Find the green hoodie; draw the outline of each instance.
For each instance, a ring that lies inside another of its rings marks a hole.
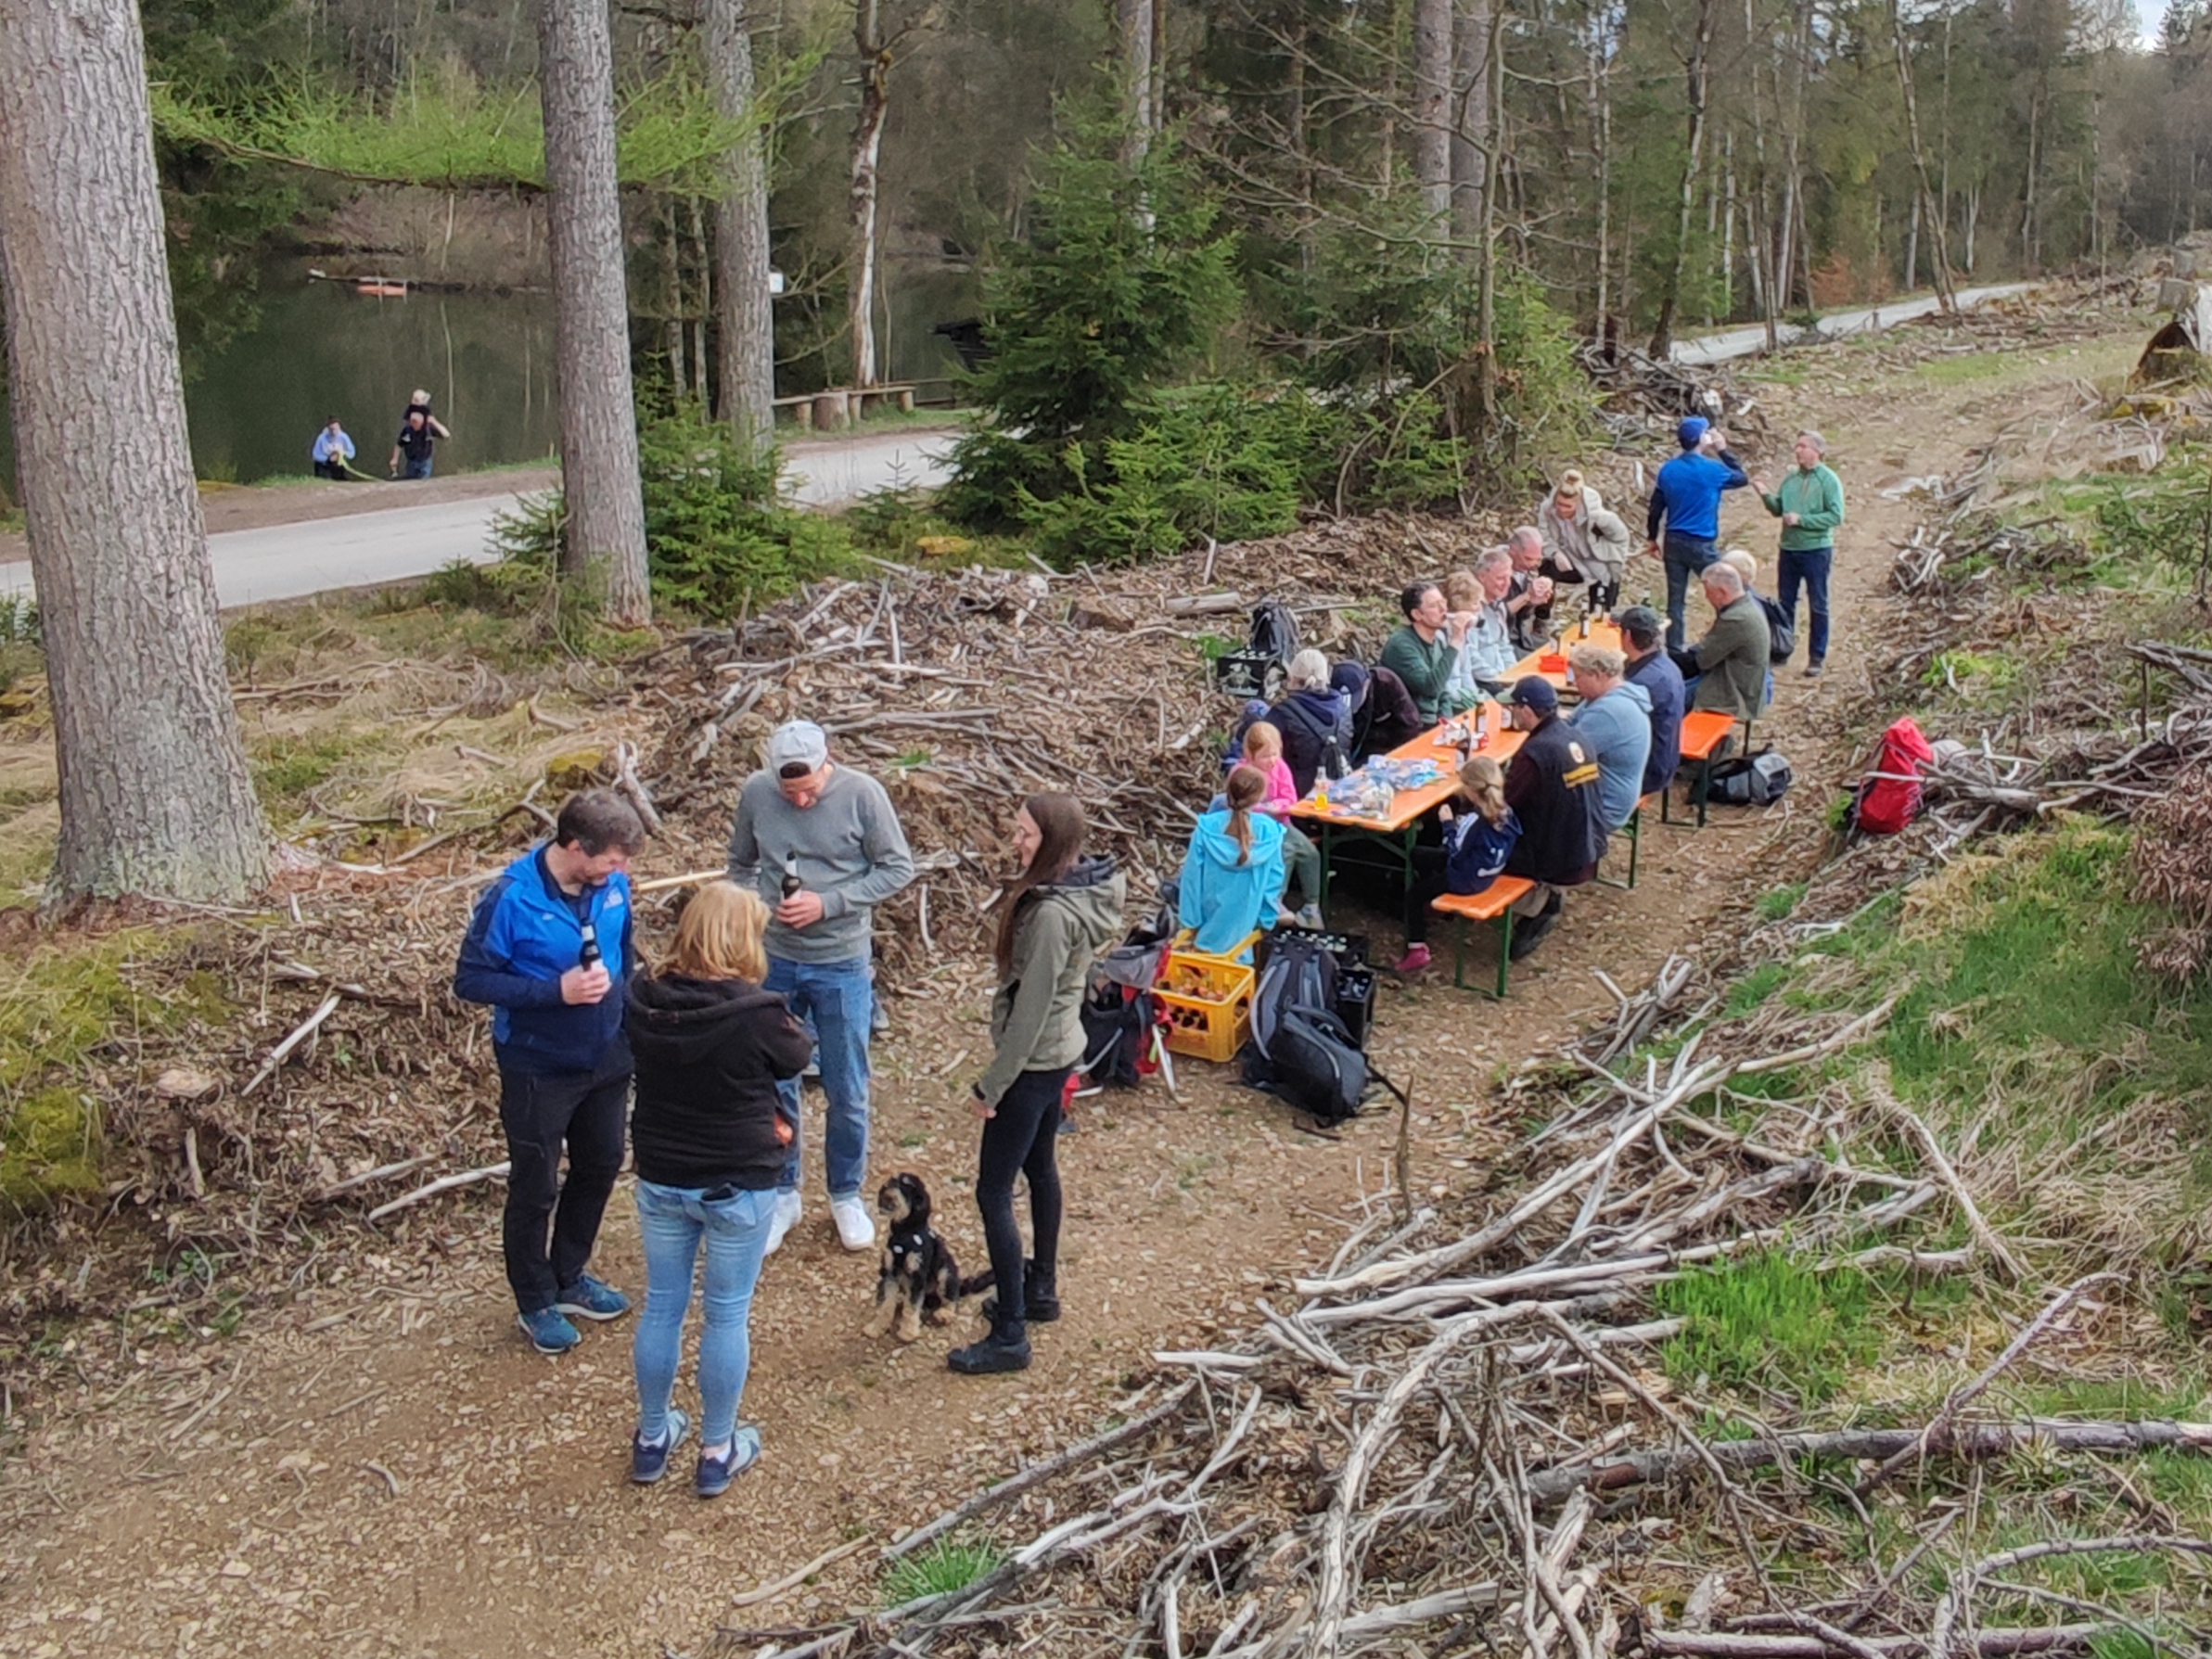
[[[1843,494],[1838,476],[1822,462],[1809,469],[1793,466],[1774,491],[1762,494],[1761,499],[1770,514],[1779,518],[1786,513],[1797,513],[1799,523],[1782,528],[1779,546],[1784,551],[1809,551],[1833,547],[1835,530],[1846,519]]]
[[[995,1106],[1022,1072],[1055,1070],[1080,1062],[1086,1043],[1080,1011],[1089,967],[1097,951],[1120,931],[1127,881],[1106,857],[1081,860],[1057,881],[1030,889],[1015,922],[1010,972],[993,998],[990,1027],[995,1053],[977,1089],[985,1104]]]

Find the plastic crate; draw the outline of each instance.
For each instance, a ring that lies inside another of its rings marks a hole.
[[[1289,925],[1280,925],[1269,933],[1258,937],[1256,966],[1264,969],[1272,943],[1289,938],[1314,939],[1336,957],[1339,969],[1367,965],[1370,936],[1330,929],[1310,929]]]
[[[1376,977],[1374,970],[1366,967],[1339,968],[1336,984],[1336,1011],[1346,1027],[1354,1045],[1363,1050],[1373,1021],[1375,998]]]
[[[1167,1019],[1166,1044],[1171,1052],[1224,1063],[1234,1057],[1248,1037],[1254,975],[1252,968],[1221,957],[1173,951],[1153,992]]]

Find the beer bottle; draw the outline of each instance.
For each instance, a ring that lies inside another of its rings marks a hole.
[[[587,919],[581,924],[582,943],[580,952],[579,965],[586,969],[601,965],[603,955],[594,923]]]
[[[781,881],[781,897],[788,900],[801,891],[803,885],[797,867],[795,852],[786,852]]]

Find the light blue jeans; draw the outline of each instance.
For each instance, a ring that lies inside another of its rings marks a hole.
[[[740,1190],[709,1200],[700,1190],[660,1185],[637,1180],[636,1201],[646,1273],[645,1305],[633,1334],[633,1367],[639,1403],[638,1435],[648,1443],[664,1436],[700,1242],[704,1240],[703,1327],[698,1350],[701,1447],[717,1446],[731,1439],[749,1365],[748,1309],[761,1266],[774,1197],[774,1192]]]
[[[814,1033],[825,1102],[825,1154],[827,1191],[832,1199],[860,1196],[865,1179],[869,1120],[868,1049],[874,997],[867,956],[828,963],[800,963],[771,956],[765,988],[785,997],[793,1014]],[[796,1192],[799,1183],[803,1138],[800,1081],[793,1078],[779,1084],[784,1114],[793,1131],[789,1155],[778,1187],[781,1192]]]

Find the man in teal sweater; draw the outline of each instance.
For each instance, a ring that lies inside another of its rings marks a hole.
[[[1449,685],[1462,642],[1450,637],[1451,619],[1440,589],[1433,582],[1418,581],[1406,587],[1400,601],[1407,623],[1393,632],[1383,648],[1377,666],[1390,670],[1405,685],[1423,721],[1433,724],[1473,705],[1475,692],[1453,692]],[[1459,631],[1463,640],[1467,623],[1463,619]]]
[[[1782,519],[1776,598],[1794,627],[1800,582],[1806,591],[1810,616],[1806,677],[1816,678],[1821,675],[1830,639],[1829,582],[1833,561],[1835,532],[1846,517],[1839,477],[1824,463],[1825,440],[1819,431],[1809,429],[1797,433],[1793,448],[1796,467],[1784,476],[1778,490],[1770,490],[1763,477],[1755,481],[1768,513]]]

